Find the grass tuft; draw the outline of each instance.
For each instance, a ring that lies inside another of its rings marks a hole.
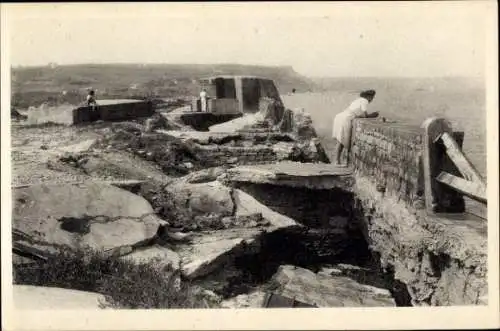
[[[57,287],[99,293],[105,296],[106,301],[102,303],[102,308],[141,309],[191,308],[211,308],[217,304],[204,297],[202,293],[188,283],[179,281],[179,271],[174,270],[170,265],[161,266],[150,263],[136,263],[115,257],[109,257],[95,251],[65,252],[49,257],[46,261],[20,265],[14,265],[14,284]]]

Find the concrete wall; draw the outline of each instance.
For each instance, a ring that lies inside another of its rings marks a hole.
[[[154,107],[152,103],[153,102],[136,100],[138,101],[129,102],[131,101],[105,104],[98,105],[95,110],[88,106],[79,107],[73,110],[73,124],[97,121],[97,120],[110,121],[115,121],[128,120],[143,117],[148,117],[154,115]]]

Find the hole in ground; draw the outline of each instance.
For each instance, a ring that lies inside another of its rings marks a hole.
[[[305,230],[280,230],[264,236],[261,243],[261,249],[259,253],[241,256],[235,259],[233,266],[239,272],[233,272],[234,276],[229,278],[219,294],[226,298],[250,292],[255,289],[266,289],[266,284],[277,271],[280,265],[293,265],[310,270],[316,273],[326,267],[330,267],[341,272],[336,275],[349,277],[359,283],[389,290],[393,296],[397,306],[411,306],[411,300],[404,284],[394,280],[392,271],[385,274],[359,231],[349,232],[349,241],[339,242],[327,234],[322,237],[317,235],[317,229],[307,229]]]

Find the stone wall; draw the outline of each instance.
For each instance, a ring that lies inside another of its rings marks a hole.
[[[275,162],[278,158],[272,147],[261,146],[251,147],[225,146],[226,145],[197,145],[193,147],[193,149],[198,157],[204,161],[206,166],[213,167],[228,164],[253,164]]]
[[[411,206],[417,206],[422,204],[424,191],[423,170],[419,162],[423,147],[422,142],[422,130],[418,127],[401,124],[385,123],[377,120],[359,119],[354,121],[352,135],[351,158],[357,174],[370,178],[380,191],[393,195]]]
[[[485,221],[466,214],[429,214],[425,208],[424,174],[422,162],[424,130],[419,127],[396,123],[383,122],[376,119],[356,119],[353,124],[351,148],[351,157],[355,172],[355,195],[357,219],[361,229],[373,252],[387,272],[393,274],[394,279],[405,284],[410,294],[413,306],[485,304],[487,292],[486,272],[487,268],[487,225]],[[463,141],[463,133],[455,132],[454,135],[460,147]]]

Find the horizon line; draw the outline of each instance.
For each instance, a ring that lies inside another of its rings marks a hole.
[[[294,72],[307,78],[316,79],[326,79],[330,78],[341,79],[368,78],[376,79],[389,78],[476,78],[485,79],[484,75],[447,74],[431,76],[407,75],[409,76],[395,75],[380,75],[376,76],[370,75],[355,75],[351,76],[341,75],[327,75],[323,76],[306,74],[297,71],[293,65],[283,64],[284,65],[272,64],[246,64],[230,62],[216,63],[179,63],[157,62],[91,62],[69,63],[60,64],[56,62],[50,62],[45,64],[25,65],[20,64],[16,65],[10,65],[11,69],[28,69],[54,66],[61,67],[96,65],[104,66],[123,65],[156,66],[167,65],[174,66],[222,66],[226,65],[256,67],[281,68],[291,68]]]

